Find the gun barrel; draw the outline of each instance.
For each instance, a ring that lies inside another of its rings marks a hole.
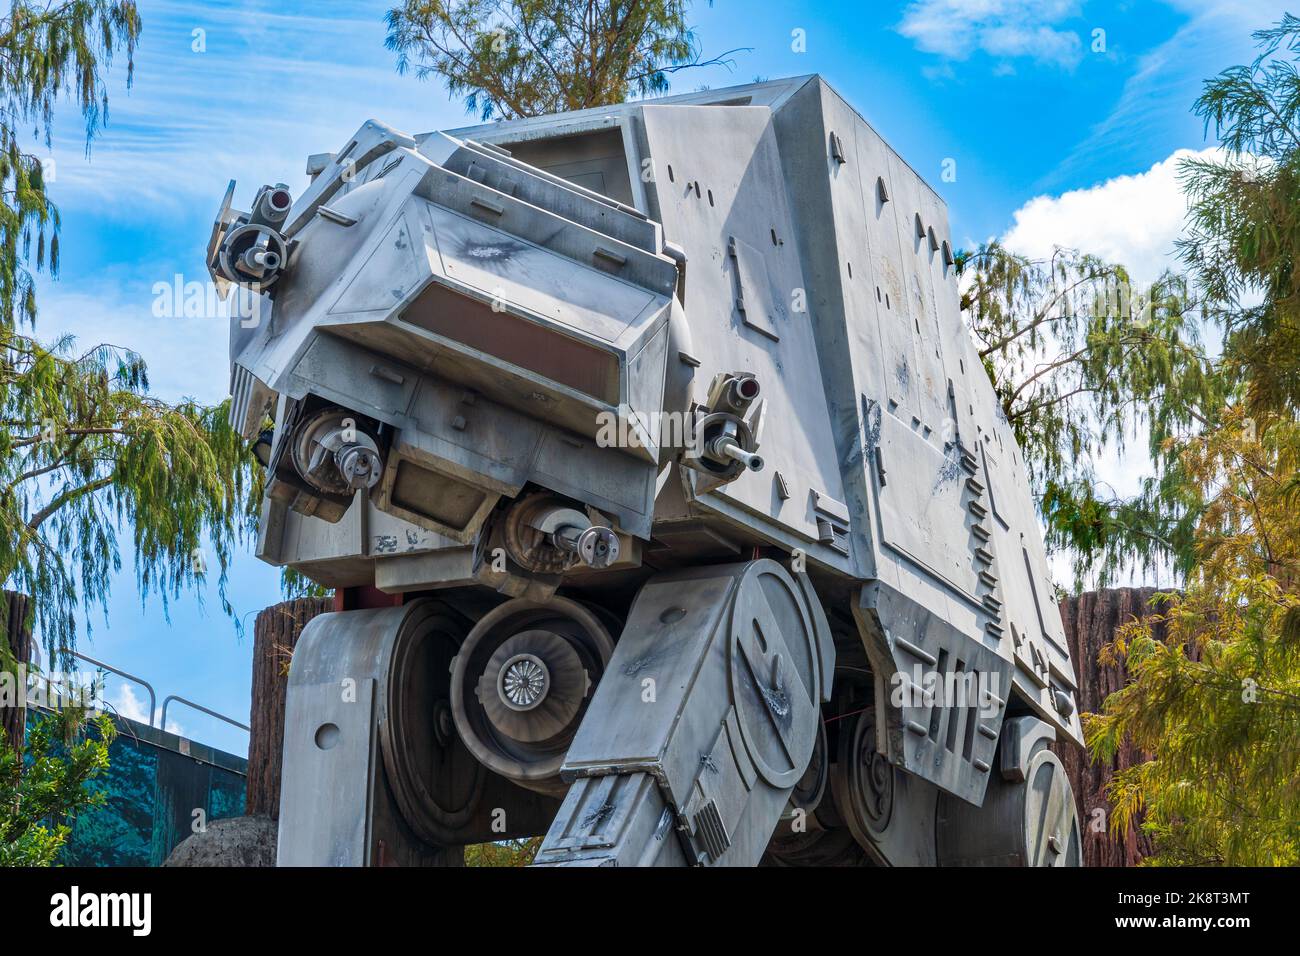
[[[255,200],[254,207],[248,219],[252,223],[278,227],[286,220],[292,204],[292,198],[288,189],[283,184],[272,187],[264,187]]]
[[[754,472],[760,472],[764,466],[764,460],[760,454],[747,451],[737,443],[735,439],[728,435],[721,438],[715,445],[718,454],[739,462]]]

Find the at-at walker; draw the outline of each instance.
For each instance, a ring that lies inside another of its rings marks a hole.
[[[371,120],[338,152],[309,159],[310,185],[295,200],[285,185],[264,186],[246,214],[223,204],[208,251],[213,278],[259,305],[232,320],[232,419],[267,464],[259,556],[336,589],[339,612],[315,618],[303,633],[289,672],[279,850],[281,865],[455,864],[465,844],[544,834],[537,865],[1079,864],[1080,836],[1073,795],[1050,741],[1080,741],[1073,674],[1018,448],[962,323],[944,203],[862,118],[817,76],[411,137]]]

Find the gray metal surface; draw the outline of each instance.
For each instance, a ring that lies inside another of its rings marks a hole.
[[[537,855],[539,864],[636,865],[659,857],[662,842],[680,839],[691,862],[710,865],[756,866],[812,753],[835,654],[821,609],[778,563],[762,560],[664,574],[651,579],[640,591],[609,668],[564,762],[563,775],[576,780]]]
[[[963,323],[943,200],[819,77],[798,78],[412,137],[369,120],[338,154],[312,157],[313,185],[277,220],[278,183],[258,191],[250,214],[223,204],[208,252],[215,278],[248,284],[247,270],[262,270],[258,314],[232,323],[232,420],[250,440],[272,424],[259,556],[330,585],[439,596],[476,618],[507,597],[546,601],[560,592],[606,615],[617,661],[651,638],[636,613],[663,574],[766,556],[803,572],[852,667],[869,677],[853,687],[826,678],[833,711],[855,694],[871,719],[828,729],[823,810],[830,831],[847,829],[875,862],[933,862],[938,838],[928,808],[951,797],[978,811],[998,771],[1006,715],[1031,715],[1063,740],[1081,742],[1074,678],[1020,453]],[[687,797],[646,766],[634,773],[619,733],[628,718],[612,705],[579,727],[568,766],[581,778],[598,759],[647,812],[685,820]],[[843,842],[794,833],[785,859],[838,856]],[[585,836],[563,813],[555,824],[573,844],[615,825],[611,816]],[[898,801],[887,828],[872,830],[883,787]],[[567,796],[575,806],[612,781],[582,781]],[[593,706],[615,693],[617,666],[596,687]],[[649,735],[665,718],[648,716],[632,730]],[[640,810],[618,825],[644,836]],[[692,844],[682,859],[711,858]]]
[[[449,682],[450,663],[466,624],[441,604],[423,599],[401,607],[321,615],[308,623],[293,653],[287,700],[278,864],[290,866],[455,865],[464,844],[526,835],[545,825],[555,811],[555,802],[517,789],[473,760],[452,727]]]
[[[968,803],[942,795],[939,802],[938,857],[945,866],[1079,866],[1081,862],[1081,832],[1075,803],[1062,761],[1046,747],[1055,735],[1042,722],[1030,716],[1008,721],[1008,734],[1017,745],[1005,751],[1000,775],[992,781],[983,806],[977,809]]]

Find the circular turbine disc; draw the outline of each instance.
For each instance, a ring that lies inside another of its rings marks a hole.
[[[509,739],[529,743],[539,743],[550,739],[566,730],[577,714],[586,694],[588,679],[580,657],[570,641],[560,635],[544,630],[528,630],[510,637],[497,648],[489,659],[479,682],[479,697],[488,718],[494,728]],[[536,699],[526,708],[515,705],[502,693],[503,678],[509,664],[521,676],[529,657],[536,659],[546,671],[545,685]]]
[[[515,598],[497,606],[478,621],[458,651],[452,670],[452,712],[457,732],[476,757],[489,769],[519,785],[547,794],[562,796],[569,787],[558,777],[568,746],[576,732],[589,697],[613,651],[613,642],[600,617],[576,601],[557,596],[542,600]],[[544,679],[530,668],[517,666],[532,658],[546,670]],[[509,695],[504,693],[507,677],[523,704],[508,701]]]

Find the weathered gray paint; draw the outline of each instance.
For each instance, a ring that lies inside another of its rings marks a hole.
[[[381,423],[390,435],[385,475],[333,524],[321,519],[313,495],[280,473],[264,511],[260,555],[337,586],[371,584],[395,592],[477,588],[509,594],[549,593],[561,585],[599,594],[602,580],[657,586],[644,555],[662,569],[748,556],[758,546],[805,561],[824,606],[856,630],[877,685],[874,725],[878,749],[933,802],[931,786],[977,808],[998,771],[997,746],[1007,708],[1027,711],[1065,740],[1081,741],[1073,678],[1021,455],[960,316],[945,203],[852,108],[816,76],[410,137],[371,120],[330,163],[289,213],[290,258],[257,327],[232,329],[233,420],[251,436],[268,400],[284,414],[319,399]],[[681,411],[698,402],[719,373],[752,373],[763,392],[753,419],[764,467],[721,482],[682,464],[678,449],[645,435],[640,447],[598,448],[598,413]],[[532,486],[570,498],[619,534],[621,559],[606,572],[578,568],[562,578],[490,570],[482,556],[497,542],[490,515]],[[919,668],[959,673],[980,687],[979,699],[962,708],[890,697]],[[630,773],[627,752],[588,722],[574,743],[609,759],[604,773]],[[684,815],[683,799],[660,774],[670,809]],[[625,632],[617,654],[645,635]],[[601,726],[617,729],[621,703]],[[896,859],[930,859],[911,848]],[[454,500],[453,517],[433,513]]]

